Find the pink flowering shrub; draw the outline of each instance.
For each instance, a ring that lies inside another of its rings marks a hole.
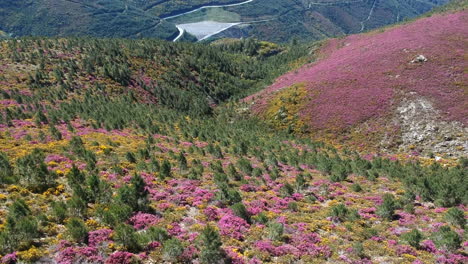
[[[220,234],[222,235],[226,235],[235,239],[236,239],[240,240],[244,238],[244,235],[248,228],[249,228],[249,224],[243,219],[234,215],[230,214],[226,214],[220,219],[218,223],[218,227],[220,228]]]
[[[110,229],[101,229],[93,231],[92,231],[88,233],[88,245],[91,246],[97,246],[103,242],[105,242],[109,240],[111,235],[113,231]]]
[[[134,264],[139,263],[139,259],[133,254],[128,252],[117,251],[110,255],[109,258],[106,259],[105,264]]]
[[[5,264],[14,264],[16,263],[18,259],[16,251],[12,253],[8,254],[4,256],[0,259],[0,263]]]
[[[158,223],[160,219],[161,218],[155,215],[146,213],[139,212],[132,217],[131,217],[129,221],[134,227],[136,229],[140,230],[149,228],[149,227]]]

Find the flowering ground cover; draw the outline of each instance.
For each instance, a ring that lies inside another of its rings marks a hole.
[[[424,98],[430,101],[441,114],[442,119],[460,122],[463,126],[467,126],[467,106],[468,99],[464,90],[467,80],[464,70],[467,66],[465,57],[467,28],[466,27],[467,11],[444,14],[437,14],[410,23],[371,32],[328,41],[322,49],[322,59],[278,78],[275,83],[266,89],[245,99],[254,102],[251,110],[272,120],[272,115],[279,113],[277,109],[281,107],[287,108],[295,104],[294,111],[284,114],[284,119],[295,117],[296,121],[291,124],[296,130],[309,130],[321,137],[329,131],[336,138],[336,132],[356,131],[367,139],[377,130],[381,140],[385,134],[394,134],[399,131],[398,124],[393,124],[394,111],[400,106],[401,100],[409,95]],[[306,95],[300,101],[281,100],[281,98],[292,98],[284,95],[284,89],[291,89],[295,85],[302,85]],[[412,61],[419,55],[424,55],[427,61]],[[374,139],[366,144],[378,145]]]

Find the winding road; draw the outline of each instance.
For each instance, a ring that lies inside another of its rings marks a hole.
[[[210,8],[216,8],[229,7],[238,6],[253,2],[254,0],[250,0],[235,4],[217,5],[203,6],[193,10],[179,14],[162,18],[162,20],[166,20],[178,17],[192,13],[205,9]]]

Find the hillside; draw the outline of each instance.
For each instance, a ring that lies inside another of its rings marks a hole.
[[[0,263],[104,263],[109,264],[164,263],[377,263],[397,261],[401,263],[466,263],[465,215],[468,202],[466,184],[467,161],[440,160],[392,156],[361,156],[353,151],[339,151],[331,146],[270,129],[260,120],[251,118],[234,103],[219,106],[208,112],[205,101],[208,96],[223,102],[224,96],[242,96],[242,83],[268,82],[269,76],[281,73],[281,65],[298,65],[310,49],[236,40],[217,42],[214,47],[153,41],[36,38],[0,41],[0,114]],[[256,60],[269,67],[258,73],[260,77],[251,76],[242,67],[257,67]]]
[[[321,50],[321,60],[278,78],[272,86],[248,99],[255,99],[251,110],[265,118],[278,127],[288,127],[300,133],[309,133],[316,137],[362,149],[376,149],[421,153],[428,155],[447,155],[464,156],[468,155],[467,134],[468,98],[466,92],[467,79],[464,70],[467,66],[465,57],[468,11],[460,11],[456,13],[437,14],[411,23],[363,34],[328,41]]]
[[[205,0],[187,1],[165,0],[115,0],[111,1],[67,0],[3,0],[0,4],[0,29],[14,36],[82,36],[140,38],[148,37],[173,40],[178,36],[179,32],[176,26],[189,23],[204,22],[235,23],[235,25],[227,25],[220,30],[210,31],[210,25],[203,24],[195,29],[192,33],[202,30],[216,37],[254,37],[258,39],[279,42],[287,42],[295,38],[305,41],[322,39],[327,37],[359,32],[404,20],[418,15],[447,2],[447,0],[426,0],[414,1],[398,0],[386,1],[370,0],[354,1],[330,0],[313,1],[303,0],[299,1],[267,0],[242,1],[230,0]],[[187,36],[187,40],[195,40]]]
[[[425,18],[371,32],[307,44],[300,41],[282,44],[252,39],[224,38],[210,42],[188,43],[149,39],[73,37],[12,37],[9,32],[0,31],[0,264],[39,263],[76,264],[187,264],[310,264],[322,263],[353,264],[392,263],[405,264],[464,264],[468,262],[468,157],[466,150],[467,96],[466,92],[467,0],[458,0]],[[157,12],[161,4],[175,20],[178,8],[202,8],[196,4],[233,4],[228,8],[239,8],[254,2],[213,1],[156,1],[134,0],[125,2],[124,15],[133,12]],[[84,3],[90,7],[81,13],[86,18],[95,7],[119,5],[120,1],[85,1],[71,0],[63,10],[43,10],[47,12],[71,12]],[[53,5],[57,1],[8,1],[10,6],[29,12],[43,3]],[[83,25],[81,33],[90,32],[85,20],[72,21]],[[180,40],[194,40],[182,30]],[[138,11],[131,6],[137,4],[146,7]],[[49,16],[36,22],[48,23]],[[75,23],[66,29],[73,33]]]

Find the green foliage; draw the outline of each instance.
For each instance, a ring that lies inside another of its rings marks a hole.
[[[115,240],[126,248],[128,251],[133,252],[137,252],[141,250],[142,248],[140,244],[139,243],[139,237],[135,230],[132,226],[125,224],[119,224],[115,229]]]
[[[252,165],[251,165],[250,161],[244,158],[238,159],[237,166],[239,169],[240,170],[246,174],[249,175],[252,173],[253,169]]]
[[[88,195],[88,200],[92,203],[105,203],[110,201],[111,199],[111,192],[110,185],[106,182],[100,179],[96,174],[93,174],[88,177],[87,176],[86,182],[88,190],[89,190]]]
[[[0,184],[11,182],[13,174],[13,168],[10,163],[9,160],[8,156],[4,153],[0,151]]]
[[[117,202],[109,205],[107,210],[103,208],[101,208],[98,212],[98,214],[104,223],[110,226],[116,226],[121,223],[127,221],[128,219],[132,214],[132,209],[129,205]]]
[[[179,239],[175,238],[170,238],[172,239],[166,240],[163,244],[163,256],[166,260],[170,261],[175,262],[180,258],[184,250],[184,248],[182,244]]]
[[[87,243],[88,235],[88,231],[83,220],[76,218],[71,218],[67,223],[66,225],[67,231],[71,238],[75,241],[79,243]]]
[[[68,216],[68,211],[66,203],[62,202],[54,202],[50,205],[52,205],[52,213],[55,219],[58,223],[63,223],[63,222]]]
[[[188,169],[188,165],[187,160],[184,154],[185,154],[184,152],[180,152],[178,158],[179,168],[182,172],[183,171]]]
[[[353,188],[351,189],[355,192],[361,192],[362,190],[361,184],[360,186],[358,183],[354,183],[351,188]]]
[[[150,241],[157,241],[162,243],[163,242],[169,239],[170,237],[165,229],[159,227],[153,226],[152,226],[146,231],[145,235],[148,239]]]
[[[453,225],[458,226],[462,228],[465,228],[466,224],[466,221],[465,216],[463,211],[459,209],[454,207],[449,209],[444,216],[447,221]]]
[[[402,235],[402,239],[408,243],[410,245],[415,248],[419,248],[420,247],[420,243],[423,239],[423,235],[419,230],[415,229],[414,229],[409,232]]]
[[[331,210],[330,216],[340,221],[345,221],[349,213],[349,211],[345,205],[341,203],[332,207]]]
[[[392,194],[386,193],[383,197],[383,202],[377,209],[376,214],[381,217],[387,220],[392,220],[394,216],[394,212],[396,208],[394,196]]]
[[[219,190],[216,195],[217,200],[218,200],[227,205],[231,205],[242,202],[242,197],[240,193],[236,190],[232,188],[231,188],[226,184],[221,184],[223,185],[219,186]]]
[[[126,154],[126,158],[128,162],[132,163],[136,163],[136,161],[137,161],[135,156],[134,153],[130,152],[127,152]]]
[[[49,131],[52,136],[55,140],[60,140],[62,139],[62,135],[60,131],[53,125],[51,124],[49,127]]]
[[[300,192],[301,190],[307,186],[306,181],[306,180],[303,174],[299,174],[295,177],[297,178],[295,180],[296,192]]]
[[[363,259],[367,257],[364,251],[364,248],[362,243],[361,242],[357,242],[353,244],[353,252],[358,258]]]
[[[201,234],[202,246],[200,252],[200,259],[201,263],[207,264],[216,263],[224,259],[224,253],[221,248],[222,244],[220,236],[218,232],[215,228],[208,224],[203,230]]]
[[[294,189],[292,185],[288,183],[286,183],[280,188],[280,192],[281,196],[286,197],[290,196],[294,193]]]
[[[16,173],[18,176],[21,184],[30,189],[37,192],[44,192],[47,188],[52,187],[56,184],[55,180],[56,176],[55,173],[51,172],[47,169],[47,166],[44,162],[45,156],[43,151],[38,149],[34,149],[31,153],[23,157],[18,159],[16,167]]]
[[[120,188],[118,192],[118,196],[117,198],[120,202],[129,206],[134,212],[139,211],[144,212],[150,210],[149,203],[148,194],[149,194],[146,188],[146,184],[141,176],[135,173],[131,180],[130,185],[126,185]]]
[[[442,226],[439,230],[439,231],[434,234],[433,237],[434,242],[439,249],[443,249],[451,251],[453,251],[457,250],[460,246],[462,241],[459,235],[449,227],[447,226]]]
[[[274,222],[270,222],[268,225],[267,231],[268,233],[268,238],[274,241],[277,240],[281,240],[284,232],[284,225],[281,223]]]
[[[335,182],[339,182],[343,181],[347,178],[348,174],[348,173],[345,166],[341,164],[334,164],[332,167],[332,169],[330,177],[331,181]]]
[[[172,169],[170,162],[168,160],[164,160],[161,166],[159,174],[160,179],[163,180],[163,179],[171,177],[171,167]]]
[[[239,202],[232,205],[231,208],[236,216],[237,216],[244,219],[247,223],[251,223],[251,218],[250,214],[243,203]]]

